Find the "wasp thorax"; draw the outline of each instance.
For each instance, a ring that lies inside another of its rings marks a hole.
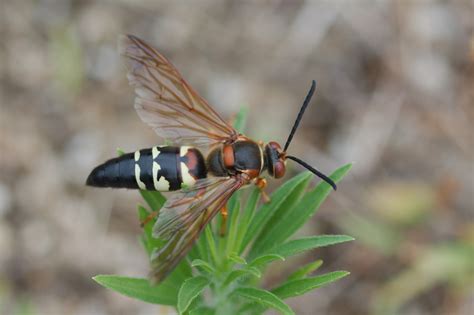
[[[271,141],[265,147],[265,159],[267,167],[268,173],[272,176],[276,178],[280,178],[284,176],[286,171],[285,160],[285,155],[280,145],[276,142]]]

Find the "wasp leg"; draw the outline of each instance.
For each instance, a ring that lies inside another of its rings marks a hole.
[[[220,231],[220,236],[224,237],[226,233],[226,229],[228,213],[227,205],[226,205],[220,210],[222,218],[221,222]]]
[[[142,227],[142,228],[148,223],[152,220],[156,218],[158,216],[159,212],[160,211],[152,211],[145,219],[140,222],[140,227]]]
[[[264,203],[269,203],[271,200],[267,193],[264,190],[267,185],[267,183],[266,179],[259,177],[255,180],[255,185],[259,188],[263,198]]]

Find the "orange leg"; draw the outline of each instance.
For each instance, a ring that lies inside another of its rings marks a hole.
[[[159,212],[160,211],[154,211],[150,213],[144,220],[140,222],[140,225],[142,228],[148,223],[152,220],[156,218],[158,216]]]
[[[226,205],[220,210],[221,212],[222,219],[221,221],[220,232],[220,236],[224,237],[226,233],[226,229],[228,213],[227,205]]]
[[[269,196],[268,196],[264,190],[267,185],[267,183],[266,179],[259,177],[255,180],[255,185],[260,189],[263,199],[263,200],[265,203],[269,203],[271,201]]]

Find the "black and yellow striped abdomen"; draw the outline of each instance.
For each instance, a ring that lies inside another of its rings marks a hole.
[[[180,147],[168,146],[158,146],[122,155],[122,156],[112,159],[98,166],[92,171],[87,180],[87,185],[99,187],[124,188],[148,190],[169,191],[173,191],[178,190],[185,186],[190,186],[194,185],[195,181],[202,178],[206,178],[207,171],[203,156],[200,151],[194,148],[184,146]]]

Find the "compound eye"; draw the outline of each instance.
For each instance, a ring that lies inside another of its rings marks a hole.
[[[268,145],[273,149],[277,151],[277,152],[281,152],[281,147],[277,142],[271,141]]]
[[[280,160],[275,163],[274,164],[273,170],[273,174],[275,178],[280,178],[284,176],[286,171],[286,167],[284,162],[281,160]]]

